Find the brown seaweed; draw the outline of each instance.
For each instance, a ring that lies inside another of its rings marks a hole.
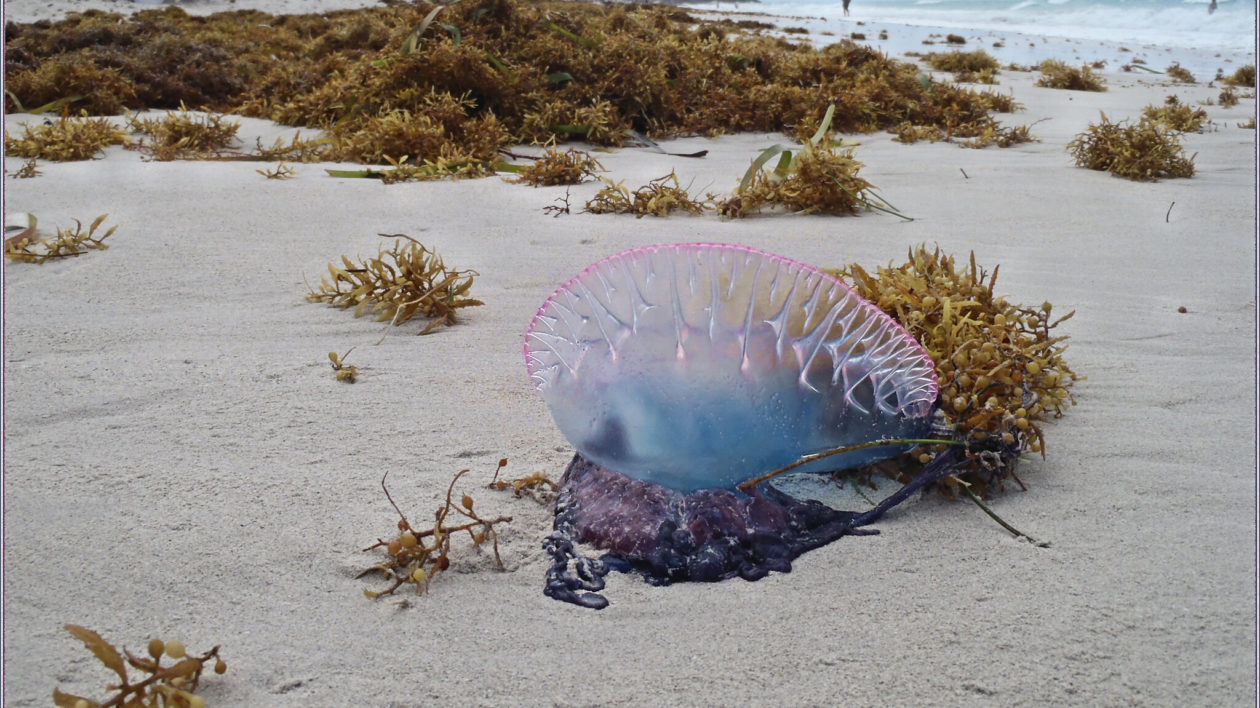
[[[204,708],[206,700],[196,693],[204,671],[210,666],[216,675],[226,673],[227,665],[219,656],[218,646],[199,656],[189,655],[183,643],[177,640],[164,641],[155,637],[147,643],[147,656],[137,656],[124,648],[120,650],[102,638],[98,633],[79,625],[67,624],[63,627],[83,643],[105,667],[117,674],[119,684],[107,686],[111,694],[104,700],[98,701],[54,689],[52,699],[59,708],[98,708],[143,706],[181,706],[187,708]],[[140,672],[144,677],[138,680],[133,677],[129,668]],[[175,662],[164,666],[163,657]]]

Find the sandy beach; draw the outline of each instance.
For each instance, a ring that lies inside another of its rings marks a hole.
[[[181,640],[195,653],[220,644],[228,673],[204,677],[199,694],[220,706],[675,705],[1245,706],[1256,702],[1256,154],[1254,89],[1235,108],[1207,105],[1209,128],[1182,138],[1196,176],[1144,184],[1073,166],[1064,146],[1100,116],[1132,118],[1171,95],[1196,106],[1221,88],[1108,70],[1104,94],[1036,88],[1037,73],[1002,71],[998,86],[1026,107],[1001,123],[1030,125],[1039,142],[973,151],[948,143],[900,145],[887,133],[852,135],[865,177],[913,222],[874,212],[846,218],[776,213],[734,221],[710,214],[662,218],[580,213],[599,183],[571,187],[572,214],[547,214],[567,188],[518,186],[500,178],[396,184],[328,176],[325,164],[296,164],[292,180],[265,180],[255,162],[153,161],[117,146],[96,161],[41,163],[38,178],[13,178],[23,159],[5,157],[5,213],[33,212],[45,233],[108,213],[110,249],[43,265],[4,263],[4,706],[49,705],[53,688],[100,697],[113,676],[61,627],[74,622],[136,652],[152,637]],[[1028,491],[1011,488],[990,501],[995,511],[1050,547],[1015,540],[971,504],[930,496],[901,505],[876,525],[881,535],[840,539],[762,580],[651,587],[634,575],[609,576],[610,607],[596,613],[542,595],[551,512],[536,502],[486,488],[501,457],[511,478],[542,472],[557,480],[573,453],[525,375],[521,335],[544,298],[590,263],[636,245],[697,241],[744,244],[822,267],[898,263],[920,242],[1001,270],[996,289],[1013,301],[1074,311],[1066,360],[1082,375],[1070,413],[1047,430],[1047,458],[1031,457],[1018,469]],[[333,260],[371,256],[396,232],[433,246],[450,265],[479,272],[470,294],[486,303],[426,337],[414,321],[383,335],[386,325],[303,299]],[[413,519],[431,518],[455,472],[469,469],[461,485],[485,516],[513,516],[498,539],[506,573],[486,553],[456,541],[453,565],[424,596],[365,599],[382,581],[354,576],[382,558],[360,550],[396,532],[397,516],[380,489],[385,472],[393,499]],[[731,193],[753,157],[783,134],[743,134],[667,141],[667,152],[709,151],[695,160],[628,147],[595,154],[613,179],[634,187],[673,171],[694,192]],[[295,132],[265,121],[236,117],[245,148]],[[337,382],[326,353],[351,349],[358,383]],[[10,18],[35,19],[43,2],[6,2]],[[9,133],[42,116],[6,115]]]

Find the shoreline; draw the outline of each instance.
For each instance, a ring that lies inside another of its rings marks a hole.
[[[274,163],[150,160],[116,145],[88,162],[40,162],[40,177],[14,179],[22,159],[6,158],[6,212],[34,212],[44,232],[109,213],[110,249],[45,265],[5,262],[4,705],[45,706],[54,687],[99,699],[113,676],[61,625],[80,624],[137,653],[151,637],[182,640],[192,654],[220,645],[228,673],[203,676],[199,692],[211,706],[729,704],[975,705],[1248,704],[1256,698],[1254,401],[1256,133],[1236,126],[1256,114],[1254,93],[1235,108],[1204,104],[1220,87],[1171,83],[1157,76],[1108,71],[1103,94],[1036,88],[1036,73],[1001,71],[996,85],[1026,107],[999,122],[1031,125],[1040,142],[975,150],[948,143],[897,144],[887,132],[851,135],[864,177],[914,222],[871,211],[850,218],[771,213],[758,217],[594,215],[579,209],[602,184],[533,188],[497,178],[393,184],[328,176],[329,163],[293,164],[294,178],[270,181],[256,172]],[[486,486],[503,456],[507,479],[539,473],[557,479],[573,453],[530,384],[520,352],[524,328],[556,286],[605,256],[644,244],[685,241],[745,244],[819,267],[900,264],[920,242],[1000,272],[996,289],[1013,302],[1077,312],[1063,326],[1079,404],[1047,430],[1047,458],[1032,455],[1017,471],[1028,491],[1010,485],[989,506],[1049,549],[1014,539],[971,505],[928,496],[904,503],[878,523],[879,536],[843,538],[760,580],[649,586],[635,575],[609,575],[609,608],[596,613],[543,597],[548,509]],[[303,299],[331,261],[374,255],[397,232],[432,246],[450,266],[479,273],[468,295],[485,301],[427,337],[414,320],[381,339],[385,324]],[[391,496],[412,520],[431,518],[455,472],[469,469],[459,487],[486,517],[511,516],[498,539],[506,573],[463,539],[426,595],[367,600],[385,581],[355,576],[381,558],[360,550],[397,531],[397,515],[380,488],[386,471]],[[1064,146],[1103,112],[1118,121],[1173,96],[1208,113],[1212,125],[1181,140],[1197,166],[1195,177],[1140,184],[1073,166]],[[633,188],[673,171],[694,192],[731,192],[754,157],[784,135],[747,133],[660,141],[668,153],[709,152],[700,160],[629,148],[593,152],[613,179]],[[234,115],[242,147],[289,137],[299,129]],[[358,383],[337,382],[326,355],[353,347]],[[554,216],[543,209],[568,197],[573,213]],[[40,116],[6,115],[8,131]]]
[[[734,10],[681,3],[667,3],[713,19],[728,17],[760,17],[780,27],[804,27],[810,34],[777,33],[790,41],[808,40],[819,46],[849,39],[853,31],[866,35],[858,44],[867,44],[896,58],[910,61],[909,53],[985,50],[1003,64],[1033,65],[1048,57],[1074,64],[1105,62],[1105,69],[1113,72],[1135,59],[1145,61],[1148,67],[1161,72],[1173,62],[1192,72],[1200,82],[1211,81],[1219,69],[1227,75],[1240,66],[1257,63],[1255,53],[1125,42],[1090,40],[989,29],[973,30],[963,26],[906,24],[863,19],[859,16],[829,18],[775,13],[772,8],[742,9],[738,2]],[[382,7],[380,0],[184,0],[177,5],[194,16],[226,11],[257,10],[277,14],[305,14]],[[23,23],[62,19],[67,13],[92,9],[128,14],[163,7],[161,0],[63,0],[54,3],[43,0],[9,0],[4,7],[6,20]],[[945,35],[960,33],[968,40],[964,45],[946,43]],[[888,39],[879,39],[880,31],[888,33]]]

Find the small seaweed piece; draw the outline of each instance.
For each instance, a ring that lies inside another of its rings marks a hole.
[[[1064,62],[1054,59],[1048,59],[1041,62],[1038,67],[1042,75],[1035,83],[1036,86],[1059,89],[1086,91],[1107,91],[1102,80],[1089,65],[1083,65],[1079,68],[1070,66]]]
[[[178,111],[166,113],[165,117],[143,118],[132,115],[127,123],[131,129],[149,136],[149,143],[141,140],[132,147],[147,154],[153,159],[159,161],[202,158],[219,153],[233,143],[240,124],[225,121],[225,116],[209,113],[198,113],[189,111],[181,104]]]
[[[307,140],[301,139],[301,132],[297,131],[286,145],[281,138],[277,138],[271,147],[264,147],[260,138],[256,138],[255,159],[266,161],[292,161],[306,163],[323,161],[327,159],[330,149],[331,140],[327,138],[318,138]]]
[[[32,157],[25,161],[21,167],[14,172],[12,176],[20,179],[33,178],[41,175],[42,173],[38,168],[37,158]]]
[[[467,532],[474,546],[479,549],[487,540],[491,541],[495,562],[500,571],[505,567],[499,554],[497,525],[511,522],[513,517],[501,516],[491,519],[481,517],[474,509],[475,502],[469,494],[463,494],[458,504],[452,500],[456,482],[470,470],[464,469],[455,474],[448,487],[443,505],[436,510],[433,527],[421,530],[414,527],[394,501],[385,484],[388,473],[382,477],[381,484],[387,499],[399,515],[398,527],[400,534],[390,542],[380,539],[363,551],[384,548],[388,556],[387,560],[364,570],[356,577],[361,577],[380,570],[392,584],[383,591],[364,590],[365,597],[373,599],[392,594],[404,584],[410,583],[415,586],[417,594],[424,594],[437,575],[450,567],[451,538],[454,533]],[[464,523],[448,524],[447,520],[453,513],[468,519]],[[506,460],[500,460],[499,469],[506,464]]]
[[[103,242],[112,235],[118,227],[114,226],[100,236],[96,236],[96,231],[109,215],[103,213],[93,221],[87,231],[83,230],[82,223],[76,219],[74,230],[58,228],[55,237],[44,239],[33,239],[33,231],[5,240],[5,257],[11,261],[41,264],[51,260],[79,256],[93,250],[106,250],[109,246]]]
[[[941,53],[933,52],[927,54],[924,58],[932,68],[941,71],[946,71],[956,74],[966,73],[977,74],[987,71],[993,74],[998,71],[999,65],[996,59],[981,48],[967,52],[957,51]]]
[[[498,480],[499,471],[507,464],[506,458],[500,460],[494,476],[487,486],[492,489],[503,491],[511,489],[517,498],[527,495],[540,503],[547,504],[555,498],[559,490],[557,483],[552,480],[544,473],[538,472],[522,477],[510,480]]]
[[[600,178],[607,184],[586,205],[586,210],[595,214],[612,213],[631,213],[640,218],[646,215],[665,216],[677,210],[681,210],[694,215],[699,214],[710,207],[710,200],[697,200],[691,197],[687,189],[681,188],[676,174],[672,171],[667,175],[657,178],[632,192],[621,182],[615,183],[606,178]]]
[[[570,189],[566,188],[566,191],[563,197],[559,197],[554,200],[560,204],[547,205],[543,207],[544,213],[550,214],[554,217],[571,214],[570,193]]]
[[[1073,157],[1077,166],[1108,171],[1118,176],[1137,181],[1155,181],[1163,177],[1191,177],[1194,173],[1193,157],[1186,158],[1178,138],[1179,132],[1160,123],[1143,120],[1132,126],[1125,121],[1114,123],[1108,120],[1105,114],[1101,114],[1101,123],[1089,125],[1086,131],[1073,138],[1067,145],[1067,150]]]
[[[1180,82],[1187,83],[1195,83],[1195,78],[1191,72],[1175,62],[1166,68],[1165,73],[1170,77]]]
[[[419,334],[428,334],[441,324],[452,325],[456,323],[456,311],[461,308],[484,305],[482,301],[466,298],[477,272],[469,270],[448,269],[438,254],[406,234],[379,234],[385,238],[396,239],[390,251],[381,250],[377,256],[356,264],[342,255],[343,268],[330,263],[328,267],[331,279],[323,278],[318,290],[312,289],[305,298],[312,302],[324,302],[343,309],[355,308],[355,317],[362,316],[370,307],[379,320],[398,325],[418,314],[432,320]]]
[[[148,657],[134,655],[124,648],[120,651],[95,632],[79,625],[67,624],[63,627],[83,643],[103,665],[118,675],[120,684],[107,687],[113,694],[101,701],[63,692],[58,687],[53,690],[54,704],[62,708],[101,708],[134,706],[160,708],[179,706],[189,708],[204,708],[206,703],[204,698],[196,694],[203,672],[209,664],[217,675],[225,673],[228,665],[219,657],[219,645],[199,656],[189,656],[183,642],[176,640],[164,641],[157,638],[151,639],[147,646]],[[148,676],[137,681],[129,675],[128,666]],[[175,662],[164,667],[161,661],[164,656]]]
[[[981,149],[992,145],[996,145],[1001,148],[1009,147],[1013,145],[1031,142],[1039,142],[1039,139],[1031,134],[1029,125],[1006,127],[994,122],[984,126],[979,134],[968,140],[959,143],[960,147]]]
[[[357,367],[353,365],[346,365],[345,360],[354,349],[356,347],[351,347],[344,355],[338,355],[335,351],[331,351],[327,354],[335,373],[336,380],[346,383],[355,383],[358,371]]]
[[[293,177],[297,174],[295,170],[281,162],[275,168],[265,170],[261,168],[255,171],[269,179],[285,180]]]
[[[603,166],[587,152],[570,148],[563,152],[551,146],[531,164],[523,168],[514,182],[540,186],[571,185],[580,183],[595,176],[597,171],[603,171]]]
[[[56,161],[73,161],[93,159],[107,146],[126,144],[126,133],[107,118],[89,118],[86,113],[74,118],[63,116],[54,122],[48,121],[33,126],[26,123],[21,123],[24,130],[20,137],[12,137],[5,131],[5,150],[7,154],[20,157]]]
[[[1178,101],[1175,96],[1169,96],[1171,100],[1164,106],[1147,105],[1143,109],[1141,121],[1159,124],[1177,132],[1201,132],[1208,119],[1207,113],[1201,109],[1195,109]]]
[[[1227,86],[1226,88],[1221,91],[1218,97],[1220,105],[1224,108],[1229,108],[1238,105],[1240,100],[1237,94],[1232,88]]]
[[[934,142],[949,140],[949,136],[947,132],[938,126],[932,125],[914,125],[909,121],[904,121],[889,131],[895,133],[894,141],[906,144],[910,144],[923,140]]]
[[[393,169],[344,170],[329,168],[325,170],[330,176],[342,178],[366,178],[379,179],[384,184],[393,184],[414,181],[424,181],[450,178],[454,179],[482,177],[493,173],[494,169],[505,169],[506,163],[501,163],[492,168],[489,163],[474,159],[467,154],[450,154],[446,152],[436,158],[419,163],[409,162],[412,156],[404,155],[397,160],[386,154],[382,159],[391,165]]]

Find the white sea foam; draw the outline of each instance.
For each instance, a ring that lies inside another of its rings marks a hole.
[[[792,18],[792,24],[804,24],[819,35],[844,37],[857,30],[871,39],[883,29],[891,37],[880,48],[894,54],[910,51],[932,51],[921,46],[934,33],[952,32],[968,36],[971,49],[978,43],[1004,62],[1033,63],[1049,57],[1085,61],[1106,60],[1111,70],[1144,53],[1149,64],[1162,68],[1175,61],[1205,80],[1219,68],[1231,73],[1240,64],[1255,62],[1256,16],[1254,0],[1218,0],[1217,10],[1209,12],[1209,0],[851,0],[850,15],[844,17],[842,0],[762,0],[758,2],[712,2],[692,5],[697,9],[767,13]]]
[[[850,10],[850,21],[886,22],[922,26],[1017,32],[1024,35],[1103,40],[1184,48],[1213,49],[1238,52],[1252,52],[1255,44],[1255,3],[1249,0],[1220,0],[1216,11],[1208,13],[1209,0],[935,0],[853,0]],[[798,0],[763,0],[757,4],[744,3],[737,6],[745,11],[755,9],[778,14],[832,18],[843,16],[841,0],[802,2]],[[719,6],[735,7],[735,3],[719,3]]]

